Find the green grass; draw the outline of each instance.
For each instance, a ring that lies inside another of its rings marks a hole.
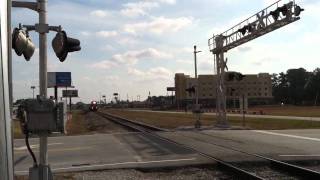
[[[150,124],[160,127],[170,129],[176,128],[182,126],[193,126],[195,117],[191,114],[177,113],[171,113],[149,112],[144,112],[121,110],[107,110],[107,112],[133,120],[139,121]],[[297,120],[271,119],[259,118],[246,118],[245,123],[246,121],[246,128],[255,129],[267,130],[284,129],[311,129],[320,128],[320,122],[309,121]],[[202,115],[201,119],[202,125],[214,125],[216,121],[216,117],[213,115]],[[232,126],[242,126],[242,117],[228,117],[228,121],[229,120]]]

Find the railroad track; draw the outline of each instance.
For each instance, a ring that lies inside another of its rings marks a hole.
[[[239,167],[239,165],[235,165],[208,154],[200,151],[194,148],[163,137],[154,132],[164,132],[168,130],[157,127],[143,123],[134,121],[107,113],[95,112],[99,115],[113,122],[121,125],[149,136],[153,136],[163,140],[196,152],[201,155],[205,157],[213,160],[217,162],[218,166],[231,172],[236,175],[242,179],[254,179],[259,180],[266,179],[269,177],[264,177],[260,176],[249,168]],[[248,156],[252,156],[256,158],[261,159],[268,162],[267,164],[269,164],[271,169],[277,174],[283,174],[288,175],[287,179],[320,179],[320,172],[315,171],[291,164],[266,157],[256,154],[250,153],[236,149],[232,147],[228,147],[220,144],[214,143],[198,138],[182,135],[182,136],[212,145],[217,147],[222,148],[244,154]],[[199,134],[210,136],[210,135],[203,133],[199,132]]]

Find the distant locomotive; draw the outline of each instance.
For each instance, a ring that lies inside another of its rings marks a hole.
[[[97,102],[96,101],[92,101],[89,108],[90,111],[97,111],[98,109]]]

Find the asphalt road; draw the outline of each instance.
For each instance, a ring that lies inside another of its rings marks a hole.
[[[208,163],[209,161],[193,151],[184,149],[184,148],[150,136],[148,137],[142,134],[133,132],[127,133],[101,134],[77,136],[57,137],[53,137],[49,138],[48,145],[49,162],[54,171],[55,172],[74,171],[100,169],[107,169],[127,167],[151,167],[174,166],[189,164],[197,164]],[[32,167],[32,160],[28,153],[23,140],[15,140],[14,150],[15,160],[14,164],[16,173],[19,174],[26,174],[29,167]],[[31,139],[30,142],[32,148],[38,155],[38,139]]]
[[[57,137],[49,138],[49,161],[54,172],[75,171],[101,169],[149,167],[158,167],[179,166],[214,162],[201,156],[195,152],[153,137],[147,137],[139,133],[130,133],[106,134],[102,134],[79,136]],[[245,151],[259,154],[281,160],[289,161],[293,162],[298,161],[320,161],[320,129],[314,130],[290,130],[268,131],[240,130],[210,130],[198,132],[199,131],[188,131],[166,132],[159,133],[160,135],[185,145],[190,146],[200,151],[231,162],[248,162],[252,160],[246,156],[239,156],[239,154],[213,145],[218,144],[231,147]],[[15,170],[17,174],[25,174],[32,165],[31,159],[22,140],[15,140]],[[38,144],[37,139],[31,139],[32,147],[37,154]]]
[[[307,117],[289,116],[284,116],[266,115],[258,115],[246,114],[245,117],[253,118],[257,118],[274,119],[278,119],[295,120],[299,120],[316,121],[320,121],[320,117]],[[129,110],[131,111],[148,112],[168,113],[184,113],[186,112],[182,112],[166,111],[159,111],[141,110]],[[227,114],[227,116],[232,117],[241,117],[244,115],[240,114]],[[202,114],[209,115],[216,115],[216,113],[204,113]],[[190,113],[192,112],[188,112],[186,113]]]

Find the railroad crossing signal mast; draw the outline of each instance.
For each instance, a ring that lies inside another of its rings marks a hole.
[[[224,59],[224,55],[227,51],[268,33],[285,26],[296,21],[300,19],[300,13],[305,10],[297,5],[294,0],[280,0],[262,10],[245,20],[219,35],[214,36],[208,40],[209,49],[214,55],[214,57],[216,68],[215,68],[217,76],[217,99],[216,103],[217,117],[218,120],[216,126],[221,127],[229,127],[226,115],[226,98],[225,75],[226,63],[227,63]]]

